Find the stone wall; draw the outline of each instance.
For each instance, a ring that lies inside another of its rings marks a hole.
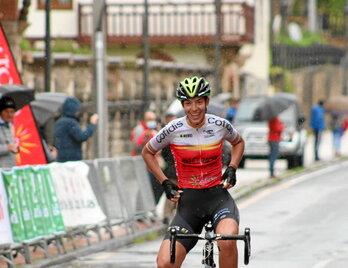
[[[142,118],[143,90],[143,75],[142,66],[136,63],[125,63],[116,58],[109,58],[107,66],[107,81],[108,89],[107,96],[109,104],[109,117],[108,121],[109,127],[109,157],[113,157],[129,155],[131,150],[129,139],[131,130]],[[93,71],[92,61],[90,56],[67,54],[54,54],[51,70],[51,90],[54,92],[66,92],[70,95],[79,98],[88,108],[88,113],[83,116],[82,122],[86,124],[88,117],[93,111]],[[206,66],[190,65],[157,61],[152,61],[150,65],[149,80],[149,89],[150,109],[154,110],[161,119],[164,119],[165,112],[169,104],[174,100],[174,92],[177,82],[187,76],[196,75],[204,75],[212,84],[214,83],[211,69]],[[27,56],[24,62],[21,76],[24,84],[35,88],[37,93],[44,91],[44,53],[33,53]],[[82,146],[84,146],[85,158],[93,158],[92,148],[93,138]]]

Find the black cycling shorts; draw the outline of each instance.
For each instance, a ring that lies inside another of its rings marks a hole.
[[[213,228],[215,229],[220,220],[227,218],[233,218],[239,225],[239,211],[233,199],[227,189],[223,189],[221,184],[214,187],[205,189],[180,189],[184,192],[181,195],[178,205],[177,212],[169,226],[168,230],[172,227],[175,227],[178,232],[187,234],[192,233],[200,234],[205,224],[210,220],[213,224]],[[197,239],[182,239],[178,238],[177,241],[183,245],[188,253],[197,243]],[[168,231],[164,238],[169,240],[170,236]]]

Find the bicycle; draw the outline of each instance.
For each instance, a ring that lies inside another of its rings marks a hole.
[[[244,240],[244,264],[247,265],[249,264],[249,260],[251,253],[251,245],[250,228],[245,228],[244,235],[229,235],[215,234],[213,227],[210,221],[205,225],[205,232],[204,236],[200,234],[178,234],[176,229],[174,227],[170,228],[170,261],[173,265],[175,262],[176,238],[186,239],[190,239],[207,240],[203,249],[203,258],[202,263],[204,266],[204,268],[212,268],[216,267],[213,254],[214,246],[213,242],[220,240]]]

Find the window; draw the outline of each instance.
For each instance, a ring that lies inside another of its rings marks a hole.
[[[72,9],[72,4],[73,0],[50,0],[51,2],[51,8],[54,9]],[[38,4],[38,9],[45,9],[45,4],[47,0],[37,0]]]

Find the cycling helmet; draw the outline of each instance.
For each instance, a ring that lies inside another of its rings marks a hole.
[[[209,96],[210,94],[210,88],[209,84],[206,80],[206,79],[202,77],[192,76],[194,77],[184,79],[183,81],[179,82],[176,92],[176,98],[181,101],[191,98],[203,96]]]

